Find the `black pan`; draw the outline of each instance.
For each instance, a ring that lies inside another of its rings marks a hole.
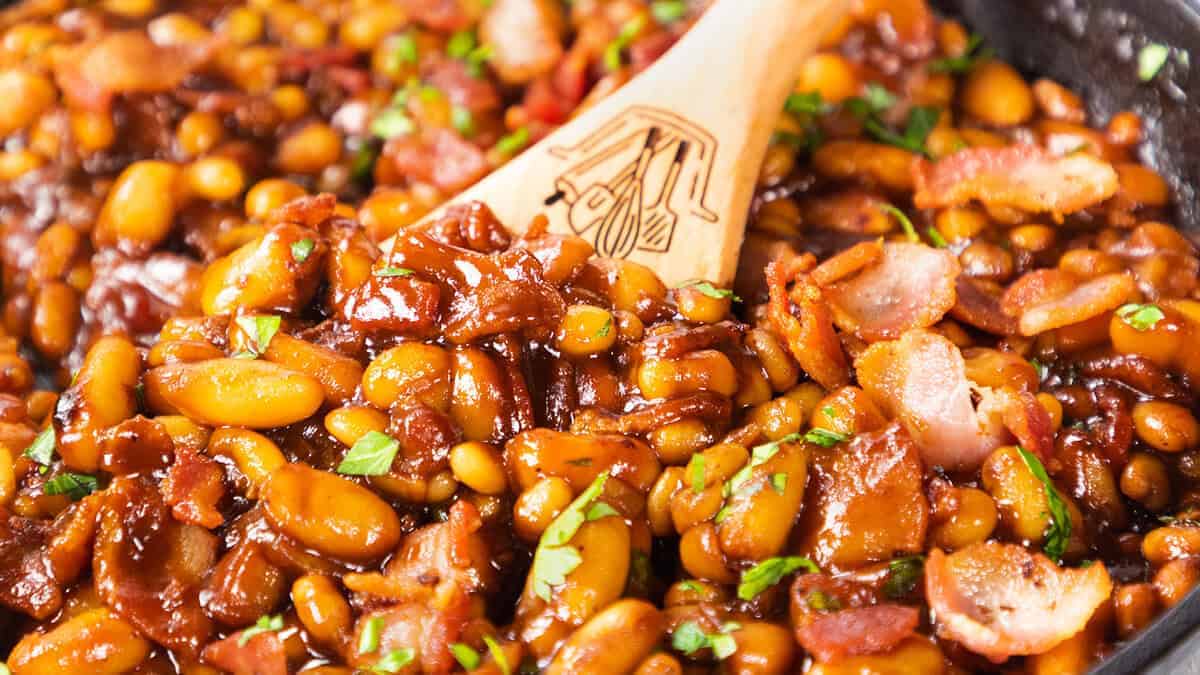
[[[1175,222],[1200,244],[1200,207],[1196,193],[1200,176],[1200,0],[933,0],[933,4],[949,15],[961,18],[1006,60],[1029,74],[1050,77],[1082,95],[1097,120],[1104,120],[1117,111],[1132,109],[1142,114],[1148,137],[1141,158],[1167,178],[1175,192]],[[1200,675],[1200,587],[1091,671],[1095,675],[1112,675],[1141,672],[1157,675]],[[1144,84],[1137,78],[1136,56],[1141,47],[1152,42],[1171,46],[1174,57],[1153,82]],[[1184,55],[1190,48],[1197,48],[1191,59]]]

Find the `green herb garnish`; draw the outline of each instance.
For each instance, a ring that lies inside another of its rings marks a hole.
[[[482,660],[479,654],[471,647],[463,643],[452,643],[449,648],[452,654],[460,665],[467,671],[471,671],[478,667]]]
[[[404,277],[411,276],[415,273],[413,270],[401,267],[387,266],[373,271],[373,276],[380,277]]]
[[[819,589],[810,592],[805,599],[807,605],[812,609],[821,612],[826,612],[841,610],[841,603],[837,598],[826,593]]]
[[[788,480],[787,474],[783,473],[776,473],[771,475],[771,485],[776,492],[781,495],[785,494]]]
[[[312,238],[305,238],[292,243],[290,248],[293,259],[298,263],[302,263],[306,261],[314,249],[315,244]]]
[[[909,242],[916,243],[920,243],[920,238],[913,223],[903,211],[891,204],[880,204],[878,208],[888,214],[896,218],[900,224]]]
[[[787,575],[801,569],[814,573],[820,572],[818,566],[807,557],[793,556],[770,558],[758,564],[743,574],[738,589],[738,597],[743,600],[752,600],[764,591],[778,583]]]
[[[883,586],[883,591],[889,598],[898,599],[908,596],[916,586],[923,572],[924,557],[917,555],[892,560],[889,564],[889,575]]]
[[[370,130],[373,135],[385,140],[391,139],[399,136],[411,134],[415,131],[415,125],[404,111],[393,106],[380,112],[371,123]]]
[[[819,115],[827,113],[831,108],[823,99],[819,91],[811,91],[813,92],[796,93],[790,94],[785,103],[785,111],[795,115]]]
[[[981,48],[983,40],[981,36],[973,33],[960,56],[937,59],[929,63],[929,71],[935,73],[949,73],[960,74],[968,72],[981,62],[988,59],[992,56],[991,49]]]
[[[1142,47],[1137,56],[1138,76],[1141,81],[1148,82],[1154,79],[1166,63],[1170,55],[1170,49],[1165,44],[1151,43]]]
[[[98,487],[98,481],[96,477],[90,475],[73,473],[68,472],[57,475],[46,481],[43,485],[43,492],[47,495],[66,495],[73,501],[77,501],[96,491]]]
[[[931,226],[927,228],[926,233],[929,238],[936,248],[948,248],[948,243],[938,230],[935,227]]]
[[[705,296],[716,299],[730,299],[735,302],[741,302],[741,298],[736,295],[732,290],[718,288],[709,282],[701,280],[687,281],[678,288],[693,288]]]
[[[610,333],[613,326],[613,317],[610,315],[602,326],[598,329],[594,335],[594,337],[599,338],[607,337]]]
[[[369,669],[373,672],[380,673],[396,673],[413,661],[415,657],[415,650],[411,648],[395,649],[390,652]]]
[[[710,648],[717,660],[723,660],[736,652],[737,646],[736,641],[729,633],[740,629],[741,625],[733,622],[724,624],[718,633],[706,634],[696,621],[688,621],[679,625],[672,634],[671,643],[673,648],[685,654],[690,655],[704,648]]]
[[[354,444],[338,466],[337,472],[346,475],[382,475],[388,473],[400,446],[399,441],[383,433],[372,430],[360,437]]]
[[[1122,306],[1116,310],[1116,314],[1128,325],[1141,333],[1155,328],[1159,321],[1165,319],[1165,313],[1155,304],[1135,304],[1131,303]]]
[[[609,476],[608,472],[603,472],[561,513],[551,523],[543,533],[535,553],[529,577],[533,592],[538,597],[547,602],[551,600],[551,588],[565,583],[566,576],[583,562],[579,550],[567,545],[587,519],[586,514],[588,507],[600,495]]]
[[[623,53],[643,29],[645,24],[644,16],[639,14],[625,23],[621,28],[618,34],[605,48],[603,55],[603,63],[610,72],[615,72],[623,66]]]
[[[682,0],[656,0],[649,5],[651,12],[657,22],[664,25],[672,23],[684,17],[687,13],[687,4]]]
[[[705,458],[702,454],[696,453],[690,459],[687,468],[687,474],[691,483],[693,492],[698,494],[704,491],[706,474],[705,464]]]
[[[246,357],[234,355],[239,358],[255,358],[265,353],[271,341],[281,326],[281,317],[277,315],[256,315],[238,317],[235,323],[248,338],[246,351],[252,356]]]
[[[469,138],[475,135],[475,126],[473,114],[468,108],[456,105],[451,108],[451,122],[456,131],[465,138]]]
[[[55,431],[52,425],[49,425],[39,433],[31,444],[26,449],[24,454],[35,462],[43,466],[48,466],[52,464],[53,456],[56,446],[56,440]]]
[[[357,653],[361,655],[374,652],[379,648],[379,641],[382,630],[384,626],[384,621],[382,617],[371,617],[365,624],[357,646]]]
[[[261,634],[281,630],[284,626],[282,615],[264,615],[257,620],[254,625],[242,631],[238,639],[238,646],[244,646],[255,636]]]
[[[1043,549],[1047,556],[1060,563],[1070,539],[1072,526],[1069,510],[1039,459],[1032,453],[1017,445],[1018,452],[1031,472],[1043,485],[1049,509],[1049,520],[1047,524]]]
[[[490,636],[484,636],[483,639],[494,661],[497,665],[503,675],[511,675],[511,669],[506,658],[505,654],[496,640]]]
[[[509,156],[514,155],[522,150],[529,144],[530,138],[530,133],[528,127],[521,127],[516,130],[504,136],[498,140],[494,147],[496,151]]]
[[[839,443],[849,440],[852,436],[822,428],[814,428],[809,431],[803,437],[805,441],[826,448],[830,448]]]

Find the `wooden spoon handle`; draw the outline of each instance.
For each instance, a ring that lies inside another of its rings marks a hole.
[[[708,279],[725,284],[733,278],[749,206],[774,125],[801,66],[846,7],[846,0],[718,0],[674,48],[639,76],[452,201],[479,200],[487,202],[502,222],[521,232],[538,213],[548,216],[551,231],[578,234],[592,242],[601,256],[631,259],[653,268],[666,283],[675,284],[691,279]]]

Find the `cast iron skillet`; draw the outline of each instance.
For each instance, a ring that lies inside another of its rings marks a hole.
[[[1200,245],[1200,206],[1195,189],[1200,183],[1200,74],[1191,70],[1192,59],[1200,70],[1200,0],[933,0],[933,4],[948,15],[960,17],[1006,60],[1029,74],[1050,77],[1081,94],[1097,120],[1105,120],[1116,111],[1132,109],[1142,114],[1148,137],[1141,158],[1167,178],[1174,190],[1176,223]],[[1200,674],[1200,592],[1199,588],[1091,671],[1093,675],[1114,675],[1143,671],[1155,675]],[[1136,56],[1141,47],[1150,42],[1171,45],[1173,57],[1152,83],[1143,83],[1137,78]],[[1197,48],[1191,59],[1186,54],[1192,46]]]

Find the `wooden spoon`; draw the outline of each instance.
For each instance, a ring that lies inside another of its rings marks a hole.
[[[537,214],[546,214],[552,232],[575,233],[593,243],[601,256],[633,260],[651,267],[668,285],[701,278],[727,285],[734,275],[750,202],[774,126],[805,59],[815,51],[823,35],[846,10],[846,0],[717,0],[676,46],[627,85],[590,108],[448,203],[485,201],[505,225],[522,232]],[[425,219],[436,218],[444,206]]]

